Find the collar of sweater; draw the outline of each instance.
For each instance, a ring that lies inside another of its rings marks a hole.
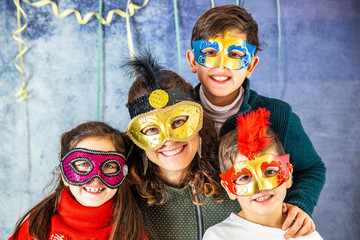
[[[113,198],[100,206],[96,207],[87,207],[82,205],[75,200],[70,192],[69,188],[65,188],[61,196],[61,200],[57,211],[59,216],[64,223],[75,228],[77,228],[82,231],[88,229],[99,229],[104,228],[111,225],[112,223],[114,200]]]
[[[203,91],[202,85],[201,85],[199,90],[199,94],[201,102],[202,105],[207,114],[213,119],[215,123],[215,127],[218,133],[223,123],[230,117],[238,113],[240,107],[243,101],[244,95],[244,91],[243,87],[240,87],[240,89],[239,93],[237,97],[233,102],[228,105],[224,106],[217,106],[211,103],[206,97]]]

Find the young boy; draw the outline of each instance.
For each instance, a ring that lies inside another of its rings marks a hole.
[[[242,210],[238,213],[232,213],[226,220],[207,229],[204,236],[203,240],[236,239],[250,240],[262,239],[273,240],[284,239],[284,232],[281,228],[285,219],[282,209],[287,187],[290,188],[292,184],[291,180],[292,166],[289,161],[289,154],[286,155],[279,140],[276,136],[268,127],[269,124],[268,119],[271,113],[260,107],[256,112],[252,111],[245,116],[239,115],[238,120],[238,129],[232,131],[225,135],[221,142],[219,152],[219,159],[221,174],[221,183],[228,195],[230,199],[238,201]],[[316,231],[306,236],[299,237],[299,239],[318,240],[322,239]]]
[[[192,50],[187,50],[187,57],[192,72],[197,74],[200,84],[195,88],[204,110],[213,118],[220,136],[225,134],[235,128],[236,115],[263,107],[271,112],[270,120],[272,129],[276,134],[284,147],[291,157],[290,161],[294,167],[293,174],[294,184],[289,190],[285,199],[287,210],[287,217],[282,229],[286,229],[292,224],[287,237],[302,235],[315,229],[310,217],[317,202],[321,190],[325,181],[325,166],[321,159],[316,152],[310,140],[302,127],[299,117],[293,112],[290,105],[280,100],[268,98],[258,94],[249,87],[250,82],[249,78],[260,60],[256,53],[259,49],[258,28],[257,23],[245,9],[236,5],[226,5],[209,9],[199,18],[193,29],[192,36]]]

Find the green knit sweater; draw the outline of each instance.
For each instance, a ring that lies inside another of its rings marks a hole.
[[[287,103],[278,99],[268,98],[260,95],[250,89],[250,80],[246,78],[243,84],[244,92],[244,99],[242,104],[239,109],[239,113],[244,113],[261,107],[265,108],[271,112],[270,121],[271,123],[270,128],[275,132],[282,143],[286,153],[290,154],[290,160],[293,166],[293,186],[287,191],[286,202],[299,207],[311,216],[325,182],[325,175],[326,169],[324,164],[319,156],[316,152],[309,138],[303,128],[299,118],[292,110],[291,106]],[[236,114],[225,121],[220,130],[220,136],[236,128]],[[200,84],[195,87],[195,89],[199,97],[199,92]]]
[[[240,212],[240,207],[238,201],[233,201],[229,199],[225,191],[224,191],[219,195],[220,199],[225,199],[221,202],[215,202],[213,197],[207,197],[203,195],[199,196],[200,199],[197,202],[205,201],[205,205],[197,206],[192,203],[192,198],[191,187],[189,186],[179,189],[165,185],[164,187],[167,193],[167,201],[162,205],[147,206],[147,200],[141,197],[134,186],[132,188],[133,193],[144,216],[146,222],[152,232],[156,235],[159,240],[173,239],[174,240],[192,240],[201,239],[203,234],[206,229],[222,221],[228,217],[231,212]]]

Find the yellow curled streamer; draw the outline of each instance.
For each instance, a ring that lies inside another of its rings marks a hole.
[[[64,18],[71,14],[74,14],[79,24],[87,24],[90,19],[94,16],[99,19],[99,13],[97,12],[91,12],[87,13],[83,18],[79,11],[72,9],[67,9],[63,11],[63,12],[59,14],[58,7],[56,3],[50,0],[41,0],[37,2],[32,3],[27,0],[23,0],[23,2],[29,5],[37,7],[41,7],[46,5],[51,4],[52,9],[54,16],[58,17],[59,18]],[[140,9],[146,6],[149,1],[150,0],[144,0],[144,4],[140,6],[133,3],[128,2],[128,6],[127,7],[128,11],[125,12],[119,9],[115,9],[108,12],[106,19],[102,17],[100,22],[104,25],[110,24],[112,20],[114,14],[116,14],[124,18],[132,17],[134,15],[135,11]],[[19,0],[15,0],[13,1],[17,1]]]
[[[17,16],[18,30],[14,31],[12,35],[15,40],[18,41],[19,45],[18,44],[19,50],[19,54],[15,57],[14,62],[16,68],[20,73],[20,81],[21,87],[18,91],[14,96],[16,97],[20,95],[22,96],[16,102],[20,102],[27,98],[28,94],[26,90],[25,89],[25,85],[23,79],[23,55],[27,52],[28,48],[27,47],[26,42],[21,39],[21,32],[27,27],[27,23],[25,23],[22,27],[21,24],[21,15],[23,15],[27,21],[27,16],[23,10],[20,5],[19,0],[14,0],[14,4],[16,5],[17,9]],[[19,59],[20,63],[18,65],[17,63]],[[22,45],[24,45],[24,49],[22,49]]]
[[[17,8],[17,13],[18,29],[14,31],[12,35],[15,40],[19,42],[19,54],[14,58],[15,67],[19,70],[20,74],[20,78],[21,86],[20,90],[14,95],[18,97],[21,93],[21,98],[16,101],[19,102],[27,98],[28,94],[25,89],[25,85],[23,81],[23,60],[22,56],[26,53],[28,49],[26,45],[26,42],[21,39],[21,32],[24,31],[27,26],[27,16],[23,9],[21,8],[20,4],[20,0],[13,0],[15,5]],[[144,7],[148,4],[149,0],[145,0],[141,6],[132,3],[128,0],[126,10],[125,12],[119,9],[115,9],[108,12],[106,19],[101,16],[101,23],[104,25],[111,24],[114,13],[121,17],[126,18],[127,34],[130,57],[133,58],[134,50],[131,33],[129,18],[135,14],[135,10],[138,10]],[[88,12],[83,18],[79,11],[71,9],[67,9],[59,14],[58,7],[56,3],[50,0],[41,0],[37,2],[32,3],[28,0],[23,0],[23,2],[31,6],[37,7],[41,7],[46,5],[51,4],[52,9],[54,16],[60,18],[64,18],[71,14],[74,14],[79,24],[87,24],[90,19],[94,16],[99,19],[99,13],[95,12]],[[25,19],[25,24],[21,27],[20,15],[23,15]],[[20,67],[16,62],[20,59]],[[22,49],[22,45],[26,46]],[[18,37],[15,35],[18,34]]]

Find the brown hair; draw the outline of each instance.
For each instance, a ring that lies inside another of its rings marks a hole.
[[[237,5],[224,5],[209,9],[199,18],[193,28],[191,40],[191,48],[192,46],[192,41],[196,41],[202,39],[208,39],[216,35],[216,34],[223,33],[227,30],[232,29],[237,29],[248,36],[246,40],[248,43],[257,47],[255,54],[260,48],[260,44],[258,36],[258,24],[247,11],[243,8]]]
[[[191,183],[195,190],[192,197],[193,204],[197,204],[194,198],[201,193],[208,196],[213,196],[216,201],[221,188],[219,183],[217,155],[218,144],[216,132],[213,130],[214,126],[212,121],[204,112],[203,126],[199,133],[202,142],[201,153],[201,158],[197,153],[189,166],[188,173],[179,184],[181,187]],[[167,198],[167,194],[159,177],[159,167],[155,164],[149,161],[148,167],[145,174],[141,156],[146,153],[142,150],[136,147],[134,162],[136,174],[140,177],[141,181],[138,185],[139,194],[143,197],[148,199],[148,205],[156,204],[160,205],[165,203]],[[195,101],[196,96],[193,87],[177,74],[168,70],[164,70],[159,73],[158,77],[160,84],[160,88],[165,90],[168,89],[181,88],[189,98]],[[150,94],[152,90],[150,86],[145,81],[144,77],[139,76],[133,84],[129,91],[127,107],[139,98]]]
[[[236,128],[222,137],[219,149],[219,158],[220,172],[223,173],[227,172],[234,164],[239,153],[238,144],[237,130]],[[263,149],[258,152],[257,156],[261,156],[265,154],[268,150],[273,149],[278,155],[282,155],[286,154],[280,141],[274,132],[269,128],[267,130],[266,138],[273,138],[273,139],[266,148]]]
[[[145,232],[143,219],[140,211],[134,200],[130,190],[128,182],[125,180],[118,190],[115,196],[115,201],[113,217],[113,227],[109,238],[110,240],[131,239],[137,240],[142,239]],[[56,211],[59,201],[60,203],[61,194],[65,187],[58,168],[53,171],[56,176],[57,187],[55,191],[27,212],[16,224],[14,234],[14,239],[17,239],[17,235],[24,220],[28,217],[29,228],[28,229],[32,238],[39,240],[44,240],[49,238],[51,223],[51,217]],[[61,137],[61,145],[60,158],[64,157],[66,153],[73,149],[80,141],[88,137],[109,137],[114,144],[116,150],[125,155],[125,146],[127,139],[125,135],[119,131],[102,122],[86,122],[65,133]]]

